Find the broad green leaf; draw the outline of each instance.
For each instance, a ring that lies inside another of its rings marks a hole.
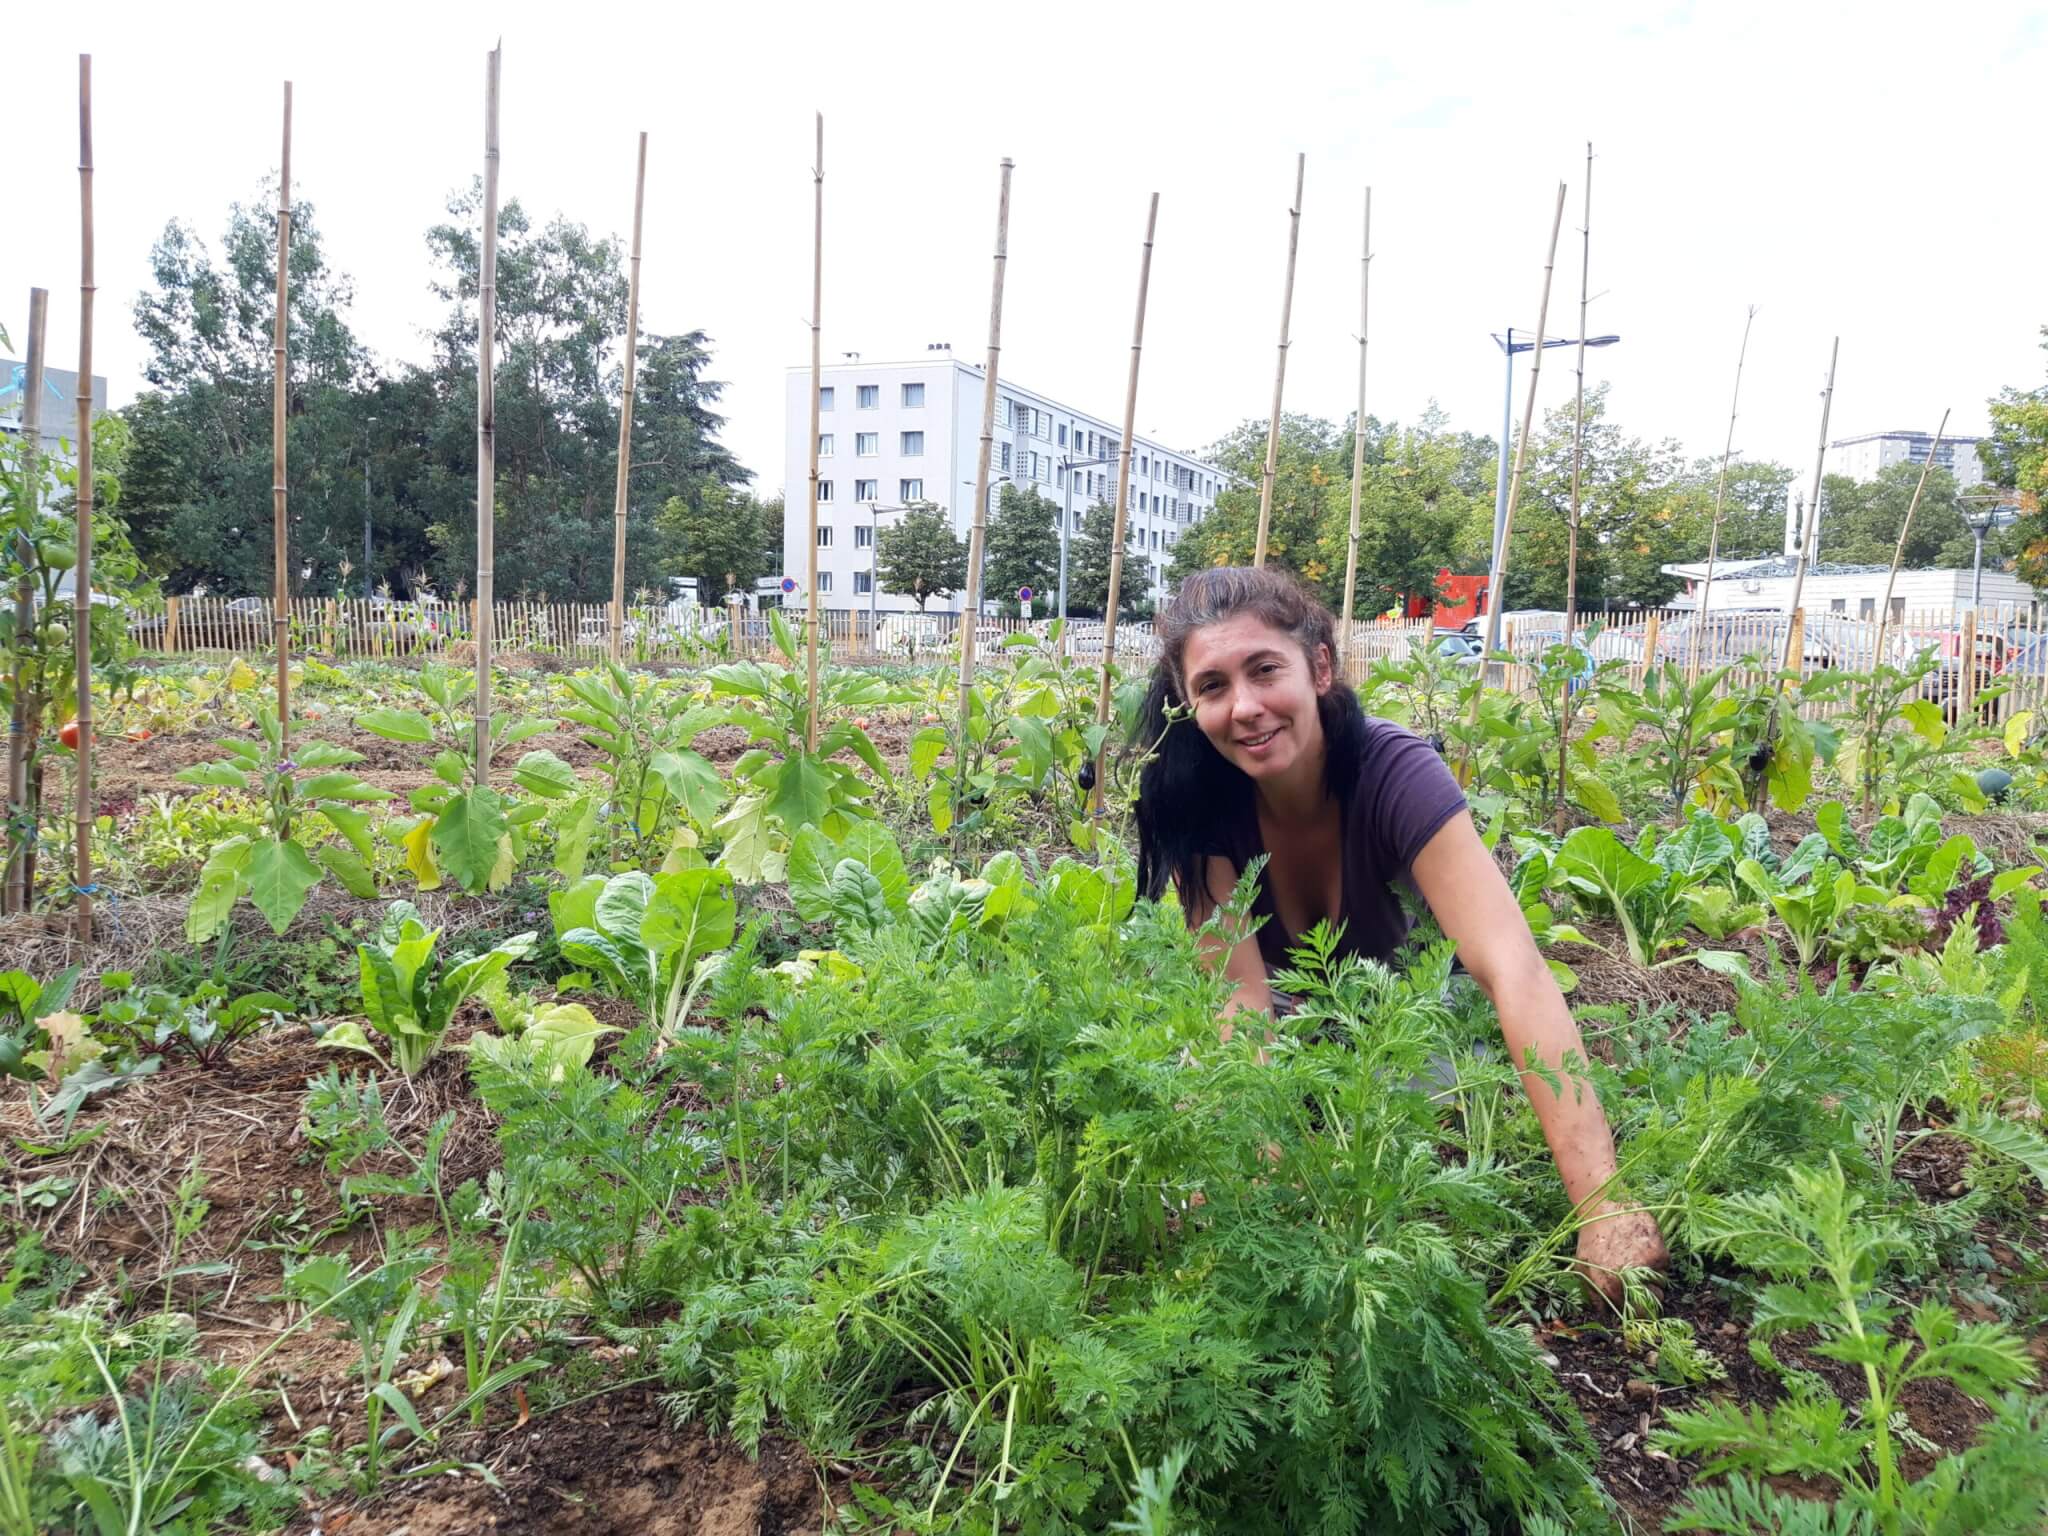
[[[649,768],[661,781],[692,821],[707,829],[713,823],[726,796],[726,785],[714,765],[697,753],[685,750],[656,752],[649,760]]]
[[[355,802],[386,801],[395,798],[392,792],[374,787],[352,774],[342,771],[315,775],[298,783],[298,797],[308,801],[326,798]]]
[[[1912,731],[1933,747],[1940,748],[1947,740],[1948,726],[1940,706],[1932,700],[1914,699],[1901,706],[1898,714]]]
[[[784,761],[768,807],[769,813],[781,822],[786,832],[792,836],[801,826],[822,824],[831,806],[831,781],[823,765],[807,753],[795,752]]]
[[[788,859],[787,879],[790,896],[799,917],[808,922],[823,922],[830,914],[830,885],[832,869],[843,855],[818,827],[812,826],[800,829],[792,839]]]
[[[860,936],[869,935],[888,925],[890,916],[880,883],[869,870],[855,859],[845,857],[834,869],[830,882],[830,901],[833,920],[842,932]]]
[[[247,779],[244,770],[224,762],[191,765],[177,772],[174,777],[177,782],[197,786],[241,789],[247,787]]]
[[[357,716],[354,722],[357,727],[389,740],[418,744],[429,744],[434,738],[433,728],[426,716],[418,712],[393,708],[376,708]]]
[[[645,952],[635,945],[630,952],[593,928],[576,928],[560,936],[558,946],[564,958],[593,973],[615,994],[645,1006],[651,982],[645,963]]]
[[[535,750],[522,755],[513,771],[514,782],[524,791],[548,800],[560,799],[575,794],[579,786],[574,769],[550,750]]]
[[[472,893],[501,887],[511,874],[508,830],[502,797],[493,788],[481,787],[450,797],[434,824],[432,842],[440,863],[464,890]]]
[[[908,874],[901,851],[893,834],[881,821],[865,820],[854,823],[840,841],[839,847],[845,856],[856,858],[876,876],[891,911],[900,914],[907,910],[909,889]]]
[[[316,851],[315,856],[318,862],[336,876],[345,889],[360,899],[375,899],[379,894],[375,879],[366,865],[350,850],[334,844],[324,844]]]
[[[954,791],[949,779],[941,776],[933,781],[926,796],[929,813],[935,830],[940,836],[948,835],[954,820]]]
[[[549,893],[548,900],[554,933],[559,938],[576,928],[597,928],[596,906],[598,898],[607,883],[604,876],[593,874],[578,878],[566,888]]]
[[[723,869],[706,868],[656,876],[652,899],[648,902],[641,932],[646,948],[657,957],[659,967],[687,967],[704,955],[728,947],[735,938],[737,910],[731,873]]]
[[[586,795],[567,802],[556,810],[553,817],[556,833],[554,864],[556,871],[572,881],[581,878],[588,859],[591,840],[595,832],[598,818],[598,803],[595,796]]]
[[[369,813],[336,803],[328,803],[317,807],[320,813],[349,843],[360,860],[367,861],[373,856],[369,827]]]
[[[237,838],[219,845],[201,869],[199,882],[188,909],[186,927],[188,941],[197,944],[215,936],[227,921],[244,883],[244,875],[252,855],[252,847],[247,839]]]
[[[993,922],[1012,916],[1021,916],[1031,911],[1038,903],[1021,858],[1013,851],[1005,850],[994,855],[983,867],[980,877],[990,888],[984,907],[985,920]]]
[[[1675,886],[1697,883],[1732,859],[1734,850],[1732,835],[1714,816],[1702,813],[1694,815],[1683,828],[1660,844],[1655,851],[1654,861],[1671,876]]]
[[[2030,884],[2035,878],[2043,873],[2043,865],[2030,865],[2001,872],[1993,877],[1989,895],[1991,901],[1997,902],[2021,888]]]
[[[943,727],[926,725],[913,736],[909,756],[909,766],[914,777],[920,780],[927,778],[940,757],[947,749],[949,737]]]
[[[251,843],[245,877],[252,902],[268,921],[275,934],[282,935],[303,906],[311,889],[319,882],[319,870],[296,841],[264,837]]]
[[[2003,744],[2009,756],[2017,758],[2023,753],[2035,712],[2031,710],[2022,710],[2015,713],[2006,723],[2003,734]]]
[[[1816,826],[1830,849],[1843,859],[1852,861],[1859,856],[1861,849],[1853,829],[1849,826],[1846,809],[1840,801],[1828,801],[1821,805],[1815,813]]]
[[[441,781],[457,789],[462,788],[468,777],[468,760],[463,753],[453,750],[442,750],[434,755],[430,763],[431,772]]]
[[[336,743],[316,740],[303,741],[294,749],[293,758],[300,770],[315,770],[349,765],[363,760],[361,754]]]
[[[645,873],[629,871],[607,879],[597,894],[593,909],[597,927],[609,937],[639,947],[648,947],[643,931],[645,918],[656,893],[656,882]]]
[[[1570,798],[1589,813],[1606,822],[1619,823],[1623,818],[1623,811],[1618,797],[1609,785],[1594,774],[1575,771],[1570,778]]]
[[[550,1080],[559,1081],[568,1066],[586,1067],[601,1035],[620,1032],[617,1026],[601,1024],[583,1004],[553,1003],[536,1009],[527,1025],[516,1038],[480,1032],[469,1041],[469,1049],[509,1069],[518,1058],[530,1058],[535,1066],[548,1069]]]

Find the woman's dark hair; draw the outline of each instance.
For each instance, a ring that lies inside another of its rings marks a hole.
[[[1243,614],[1292,637],[1312,664],[1318,646],[1327,646],[1333,672],[1332,685],[1317,701],[1326,747],[1325,782],[1331,794],[1347,800],[1354,789],[1366,721],[1355,693],[1342,679],[1335,623],[1328,609],[1290,573],[1278,568],[1215,567],[1199,571],[1181,584],[1158,623],[1161,651],[1132,740],[1142,750],[1157,749],[1141,772],[1136,817],[1139,840],[1139,886],[1148,899],[1160,899],[1170,878],[1184,899],[1204,889],[1205,860],[1224,851],[1218,834],[1251,813],[1252,780],[1220,754],[1191,718],[1169,716],[1187,702],[1184,660],[1188,640],[1196,630]]]

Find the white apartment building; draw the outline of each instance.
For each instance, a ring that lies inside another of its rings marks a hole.
[[[1902,461],[1924,466],[1932,450],[1936,466],[1952,472],[1959,490],[1967,492],[1984,480],[1984,472],[1976,448],[1983,439],[1972,437],[1944,437],[1936,451],[1932,433],[1906,430],[1895,430],[1831,441],[1826,466],[1828,473],[1843,475],[1862,483],[1876,479],[1883,470]]]
[[[825,607],[915,610],[913,599],[875,590],[876,534],[913,503],[930,503],[947,510],[963,539],[971,528],[985,383],[985,372],[936,345],[924,357],[893,363],[848,362],[822,369],[819,421],[819,603]],[[1095,501],[1114,501],[1121,428],[1107,420],[1000,379],[988,496],[992,513],[1004,481],[1039,492],[1056,505],[1056,526],[1070,539]],[[1179,538],[1208,512],[1225,483],[1224,472],[1201,459],[1140,437],[1132,445],[1125,583],[1142,581],[1155,601],[1165,595],[1164,573]],[[807,572],[809,367],[792,367],[786,383],[785,573],[801,584]],[[929,612],[958,612],[964,595],[930,601]],[[1041,596],[1039,612],[1048,612],[1055,593]]]

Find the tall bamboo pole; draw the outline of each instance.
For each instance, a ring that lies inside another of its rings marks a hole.
[[[22,502],[27,522],[16,538],[24,573],[15,590],[16,636],[26,636],[33,626],[34,592],[28,571],[33,563],[29,530],[35,527],[42,485],[39,458],[47,335],[48,291],[31,287],[22,422],[24,482]],[[8,749],[7,833],[5,898],[0,913],[26,912],[40,807],[31,805],[28,791],[29,695],[18,663],[13,679]]]
[[[1289,341],[1292,296],[1294,286],[1305,170],[1305,153],[1298,153],[1296,183],[1290,213],[1290,230],[1275,382],[1262,484],[1254,564],[1263,567],[1267,557],[1271,513],[1277,470],[1277,455],[1282,416],[1282,402]]]
[[[1884,637],[1888,622],[1895,581],[1913,520],[1944,436],[1951,409],[1945,408],[1899,534],[1889,569],[1883,602],[1879,609],[1871,662],[1872,671],[1882,662]],[[1965,666],[1973,664],[1966,659]]]
[[[1370,222],[1372,193],[1369,186],[1365,189],[1363,246],[1361,285],[1361,316],[1358,401],[1354,437],[1354,448],[1347,555],[1342,615],[1341,644],[1348,648],[1351,640],[1358,555],[1361,532],[1361,502],[1364,461],[1369,313]]]
[[[285,755],[289,756],[290,712],[289,684],[290,604],[287,456],[288,356],[288,279],[290,228],[292,82],[284,81],[281,173],[277,214],[277,259],[273,349],[273,636],[276,655],[276,692],[279,727]]]
[[[93,822],[92,757],[94,743],[91,686],[93,456],[92,452],[94,257],[94,221],[92,187],[91,55],[80,54],[79,69],[81,235],[80,332],[76,396],[77,416],[76,553],[73,612],[78,732],[75,760],[74,806],[76,935],[81,943],[92,940],[93,893],[98,889],[92,875],[91,831]]]
[[[1718,535],[1723,515],[1727,479],[1739,402],[1740,387],[1748,340],[1757,306],[1751,305],[1747,311],[1742,341],[1739,351],[1728,429],[1718,477],[1705,582],[1701,588],[1700,600],[1692,626],[1688,652],[1688,676],[1696,676],[1699,644],[1702,638],[1710,602],[1718,549]]]
[[[1127,538],[1130,469],[1135,425],[1135,412],[1159,195],[1155,191],[1151,196],[1143,245],[1121,440],[1111,559],[1107,593],[1102,667],[1097,702],[1097,725],[1108,724],[1122,569]],[[1107,741],[1096,753],[1093,810],[1100,811],[1104,802],[1103,762]]]
[[[487,62],[483,225],[479,283],[476,657],[475,725],[476,783],[479,788],[489,784],[491,750],[491,667],[494,621],[494,507],[495,417],[494,365],[499,169],[500,45],[489,52]]]
[[[818,634],[821,617],[818,595],[818,536],[820,489],[819,434],[821,421],[822,218],[823,206],[823,125],[820,111],[815,122],[816,139],[814,165],[814,248],[808,462],[808,508],[806,552],[806,672],[807,676],[806,749],[815,752],[819,741],[818,664]],[[994,373],[992,338],[991,389]],[[998,285],[1001,271],[999,255]]]
[[[1487,592],[1488,617],[1480,665],[1483,674],[1489,657],[1498,649],[1501,636],[1501,603],[1513,524],[1537,398],[1555,259],[1567,188],[1561,180],[1557,188],[1552,228],[1546,258],[1529,387],[1514,457],[1500,538],[1494,552]],[[1470,774],[1471,747],[1469,742],[1459,764],[1461,781]],[[1471,718],[1476,726],[1484,688],[1474,692]]]
[[[628,292],[628,323],[623,374],[621,415],[615,486],[612,612],[610,630],[610,659],[615,663],[620,661],[625,611],[625,559],[632,428],[634,417],[637,354],[637,330],[642,254],[642,235],[647,144],[647,133],[639,134]]]
[[[1562,640],[1567,649],[1565,693],[1560,708],[1557,793],[1555,816],[1557,830],[1562,834],[1568,776],[1568,755],[1576,664],[1573,651],[1576,627],[1576,585],[1578,546],[1580,532],[1584,430],[1584,382],[1589,293],[1590,241],[1590,191],[1593,157],[1592,143],[1587,143],[1582,240],[1581,295],[1576,365],[1576,384],[1565,613]]]
[[[1800,613],[1805,574],[1815,549],[1829,420],[1839,352],[1839,336],[1833,342],[1827,382],[1823,392],[1823,408],[1806,526],[1802,531],[1801,547],[1789,612],[1796,616]],[[1795,663],[1793,647],[1799,634],[1799,625],[1795,622],[1788,627],[1786,647],[1781,670],[1790,671]]]
[[[958,735],[956,739],[955,824],[962,820],[966,787],[962,773],[971,726],[976,630],[980,613],[988,499],[998,385],[1001,325],[1007,258],[1007,242],[1013,162],[1005,156],[1000,165],[1001,180],[991,296],[989,333],[981,432],[977,460],[974,513],[970,537],[965,598],[960,627],[961,653],[958,678]]]

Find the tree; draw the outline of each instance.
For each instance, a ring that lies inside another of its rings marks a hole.
[[[882,591],[913,598],[921,612],[932,597],[948,597],[966,586],[968,547],[953,531],[948,513],[929,502],[914,505],[892,526],[880,529],[877,542],[877,567]]]
[[[1025,490],[1005,481],[1001,486],[998,507],[987,525],[983,591],[1003,603],[1005,613],[1021,610],[1014,593],[1028,585],[1041,601],[1056,590],[1059,568],[1060,542],[1055,520],[1059,508],[1035,489]]]
[[[1317,542],[1328,486],[1339,479],[1348,485],[1351,441],[1333,422],[1305,415],[1283,414],[1268,542],[1269,558],[1320,586],[1329,573],[1329,555]],[[1265,420],[1248,420],[1207,450],[1206,458],[1223,468],[1228,484],[1207,516],[1178,541],[1169,574],[1173,580],[1203,566],[1252,565],[1255,555],[1267,432]],[[1337,577],[1341,584],[1342,556],[1338,556]]]
[[[1842,476],[1827,476],[1823,482],[1824,509],[1819,527],[1819,559],[1833,563],[1889,565],[1921,475],[1922,466],[1904,462],[1887,466],[1875,480],[1861,483]],[[1968,527],[1953,474],[1938,467],[1930,472],[1901,557],[1901,569],[1968,568],[1974,558],[1974,537]]]
[[[751,591],[760,577],[776,573],[782,562],[784,507],[782,497],[764,500],[714,481],[701,487],[693,496],[671,496],[656,517],[654,530],[659,542],[658,560],[672,574],[696,578],[700,602],[716,606],[730,590]]]
[[[1991,485],[2014,492],[2020,516],[2008,532],[2018,556],[2018,572],[2026,581],[2048,585],[2048,385],[2025,392],[2009,387],[1989,404],[1993,435],[1977,450]],[[2048,351],[2048,326],[2043,326],[2042,345]]]
[[[1112,553],[1114,549],[1115,507],[1107,501],[1098,501],[1085,512],[1069,547],[1069,611],[1097,615],[1106,615]],[[1148,610],[1142,560],[1127,556],[1119,589],[1119,613],[1128,616],[1141,614]]]

